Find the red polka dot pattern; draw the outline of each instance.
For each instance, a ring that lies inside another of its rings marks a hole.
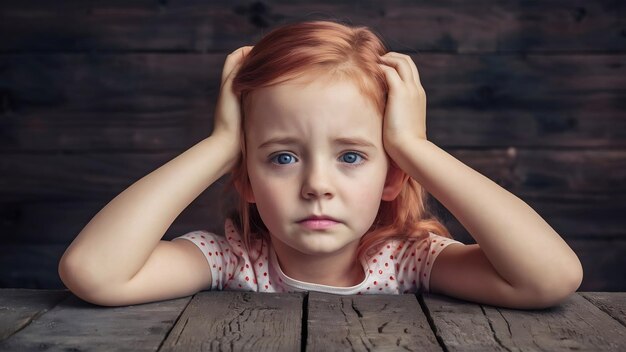
[[[231,220],[227,219],[225,223],[225,237],[204,231],[193,231],[173,239],[185,239],[194,243],[203,252],[212,276],[211,286],[206,288],[212,290],[229,290],[263,292],[284,292],[319,291],[340,294],[391,294],[414,293],[420,291],[429,292],[430,273],[438,254],[450,244],[462,242],[432,234],[427,238],[417,241],[390,240],[369,251],[370,256],[362,259],[365,277],[362,283],[352,287],[334,287],[314,284],[295,280],[285,275],[279,265],[272,248],[267,242],[260,240],[253,241],[249,252],[245,251],[242,238],[235,228]]]

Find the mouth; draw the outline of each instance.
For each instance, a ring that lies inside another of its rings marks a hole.
[[[312,215],[297,221],[299,222],[306,221],[321,220],[325,220],[337,222],[341,222],[340,221],[332,217],[325,215]]]
[[[322,230],[331,228],[339,224],[340,221],[331,217],[327,216],[311,216],[298,221],[298,224],[308,229],[313,230]]]

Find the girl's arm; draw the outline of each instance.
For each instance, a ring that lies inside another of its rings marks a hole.
[[[486,177],[475,171],[426,139],[425,126],[426,97],[419,81],[419,75],[410,57],[390,52],[385,59],[385,73],[390,84],[390,93],[385,119],[385,148],[394,161],[405,171],[422,185],[450,211],[476,240],[477,244],[468,246],[452,245],[445,249],[436,260],[431,273],[431,291],[438,292],[477,302],[517,308],[536,308],[549,306],[559,302],[577,289],[582,281],[582,267],[577,256],[560,236],[527,204]]]
[[[222,77],[222,85],[216,109],[214,130],[211,136],[201,141],[186,151],[133,184],[107,204],[82,230],[65,252],[59,264],[59,272],[62,279],[71,290],[82,292],[93,300],[109,301],[109,296],[122,291],[138,300],[151,296],[145,291],[156,286],[158,280],[163,281],[160,296],[164,297],[172,294],[176,288],[167,288],[169,275],[174,277],[182,264],[172,262],[171,256],[184,257],[191,247],[185,242],[162,245],[155,251],[165,232],[182,211],[209,186],[233,167],[239,158],[240,150],[239,140],[241,123],[239,102],[232,92],[232,78],[240,64],[240,60],[252,47],[243,47],[230,54],[226,60]],[[196,287],[202,279],[196,277],[197,282],[184,282],[190,287]],[[145,265],[150,259],[147,271],[141,275],[137,275]],[[167,275],[160,269],[179,264],[174,269],[170,268]],[[84,292],[103,292],[97,297]],[[127,285],[137,274],[132,286]],[[131,298],[115,301],[125,302]]]
[[[210,136],[133,184],[117,196],[95,215],[74,240],[64,254],[61,263],[74,264],[73,272],[80,270],[85,273],[85,280],[89,280],[95,285],[113,286],[129,281],[143,266],[169,227],[182,211],[202,192],[231,168],[236,160],[230,153],[223,153],[224,149],[233,149],[228,145],[233,142],[224,140],[218,136]]]

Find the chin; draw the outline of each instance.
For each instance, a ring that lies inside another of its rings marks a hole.
[[[324,256],[333,254],[347,250],[350,245],[354,245],[354,251],[360,239],[342,231],[320,232],[313,231],[311,232],[303,232],[299,229],[290,231],[285,231],[283,236],[274,236],[270,231],[270,236],[273,241],[279,241],[285,246],[304,255],[313,256]]]
[[[297,247],[292,247],[304,254],[309,255],[327,255],[339,252],[345,249],[352,242],[342,243],[337,242],[334,238],[317,238],[315,239],[311,239],[304,243],[299,243]]]
[[[298,251],[306,255],[315,256],[322,256],[332,254],[337,252],[338,250],[337,248],[317,247],[308,247],[306,248],[296,248]]]

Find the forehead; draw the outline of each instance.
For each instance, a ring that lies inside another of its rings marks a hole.
[[[305,78],[286,82],[257,90],[250,94],[246,116],[246,130],[254,135],[258,135],[267,132],[294,129],[305,130],[314,126],[322,128],[335,129],[349,128],[353,130],[361,128],[371,129],[382,126],[382,118],[370,98],[363,95],[356,84],[349,80],[329,80]]]

